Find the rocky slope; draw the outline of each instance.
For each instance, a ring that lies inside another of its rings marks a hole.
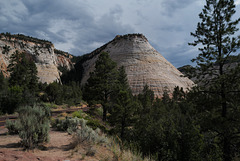
[[[176,86],[183,87],[184,90],[186,90],[193,85],[192,81],[185,77],[182,77],[182,73],[179,71],[151,46],[145,36],[141,34],[130,34],[128,35],[120,36],[116,36],[113,40],[99,48],[89,54],[84,56],[83,60],[81,62],[82,80],[82,84],[86,83],[89,77],[89,73],[94,70],[95,63],[100,53],[104,51],[109,53],[111,58],[117,63],[119,67],[124,65],[130,86],[134,95],[139,94],[143,89],[146,84],[154,91],[156,97],[161,97],[166,89],[170,94],[171,94]]]
[[[19,35],[12,35],[8,33],[4,34],[0,34],[0,69],[4,74],[5,76],[9,76],[9,72],[7,72],[7,67],[9,64],[10,58],[13,53],[17,50],[20,52],[24,52],[28,54],[32,57],[36,64],[38,71],[38,76],[40,81],[44,83],[45,82],[50,83],[56,80],[60,82],[60,77],[61,71],[57,68],[61,67],[65,68],[69,70],[73,67],[73,65],[71,61],[72,56],[69,54],[65,52],[61,51],[55,49],[53,44],[50,42],[45,40],[41,40],[34,38],[18,34]]]

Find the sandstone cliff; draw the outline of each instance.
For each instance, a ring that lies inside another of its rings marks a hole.
[[[191,87],[194,83],[189,79],[183,76],[181,72],[179,71],[151,46],[145,36],[141,34],[128,34],[130,35],[117,36],[111,41],[98,49],[87,55],[86,54],[82,63],[82,84],[86,83],[89,77],[89,73],[94,70],[95,61],[96,61],[100,53],[104,51],[108,52],[113,61],[117,62],[118,66],[124,66],[126,71],[130,87],[131,87],[133,94],[139,94],[147,83],[154,92],[156,97],[162,97],[164,90],[166,90],[171,94],[176,86],[183,87],[184,91]]]
[[[50,83],[56,80],[60,82],[60,76],[61,72],[59,71],[58,66],[63,67],[69,70],[74,66],[71,62],[71,58],[72,56],[65,52],[64,52],[54,49],[54,45],[50,42],[45,40],[41,40],[34,38],[18,34],[19,35],[13,35],[6,33],[8,34],[0,34],[0,69],[4,74],[5,76],[9,76],[9,72],[7,72],[7,67],[9,64],[10,58],[13,53],[17,50],[20,52],[24,52],[28,54],[32,57],[36,64],[38,71],[38,76],[40,81],[44,83],[45,82]]]

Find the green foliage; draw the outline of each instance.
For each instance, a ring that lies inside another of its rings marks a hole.
[[[73,118],[74,117],[86,119],[88,118],[88,115],[84,112],[81,110],[77,111],[76,111],[72,113]]]
[[[1,38],[3,36],[10,38],[8,39],[11,40],[11,38],[15,38],[21,40],[29,41],[41,44],[46,44],[48,46],[52,45],[52,43],[46,40],[42,40],[37,38],[34,38],[30,36],[26,36],[22,34],[14,34],[12,35],[11,33],[7,32],[6,33],[2,33],[0,34]]]
[[[133,97],[128,93],[130,92],[120,90],[118,94],[118,97],[112,108],[111,112],[110,121],[111,124],[114,128],[114,132],[120,136],[122,140],[126,140],[124,139],[130,134],[128,134],[135,121],[136,121],[136,117],[133,117],[136,115],[138,108],[137,104],[133,99]]]
[[[19,53],[17,50],[11,57],[10,63],[8,67],[8,71],[11,73],[10,76],[9,82],[11,86],[15,86],[17,85],[21,86],[24,90],[24,91],[28,91],[32,94],[34,95],[36,90],[37,90],[38,85],[37,68],[35,64],[31,58],[24,53]]]
[[[50,83],[46,88],[46,95],[43,97],[42,98],[43,102],[44,100],[48,100],[53,103],[60,104],[66,103],[69,105],[75,105],[81,103],[82,99],[82,93],[81,88],[79,83],[73,82],[70,83],[66,85],[61,85],[60,83],[54,82],[52,83]]]
[[[56,119],[52,126],[53,127],[60,131],[67,131],[68,133],[73,135],[73,142],[74,146],[76,146],[80,144],[85,142],[92,143],[102,143],[107,142],[107,138],[101,134],[100,130],[97,127],[94,131],[91,127],[90,128],[87,124],[88,121],[82,118],[78,118],[76,117],[72,118],[66,117],[64,120]]]
[[[116,82],[116,78],[117,72],[116,67],[117,67],[116,63],[111,60],[109,54],[104,52],[100,54],[96,63],[94,72],[90,73],[90,77],[87,82],[84,89],[84,100],[91,104],[92,103],[98,103],[102,104],[103,108],[103,120],[106,121],[106,118],[107,112],[109,108],[109,101],[110,97],[113,92]]]
[[[154,156],[160,160],[200,160],[204,157],[203,152],[204,143],[202,134],[200,132],[200,127],[196,124],[192,118],[194,116],[192,110],[192,105],[184,100],[186,100],[180,89],[176,87],[173,94],[175,98],[168,98],[167,101],[162,100],[158,99],[154,100],[152,98],[152,91],[146,86],[143,91],[143,93],[139,96],[142,108],[139,112],[138,116],[139,118],[136,122],[134,126],[133,140],[137,146],[144,155],[149,155]],[[142,101],[144,100],[149,102]]]
[[[8,80],[2,76],[4,75],[1,73],[0,80],[1,85],[0,88],[0,107],[2,112],[5,113],[12,113],[19,107],[23,105],[31,105],[35,103],[36,101],[36,92],[38,89],[38,84],[37,69],[35,63],[24,53],[19,53],[17,50],[11,57],[10,63],[8,67],[8,71],[11,72],[9,80]]]
[[[19,132],[19,136],[21,139],[21,143],[24,148],[28,149],[32,149],[37,147],[40,143],[47,142],[49,139],[49,125],[50,111],[47,107],[38,105],[34,105],[33,107],[29,106],[25,106],[18,109],[19,116],[17,120],[18,127],[17,128]]]
[[[11,114],[14,113],[14,112],[19,106],[23,104],[24,100],[23,99],[23,89],[21,87],[17,86],[13,86],[11,87],[10,87],[6,90],[2,91],[1,96],[1,104],[0,102],[1,106],[1,110],[3,113],[7,113]]]
[[[67,117],[64,119],[58,119],[58,118],[52,123],[52,127],[59,131],[66,131],[70,134],[71,134],[77,130],[79,125],[80,125],[80,120],[78,118],[74,117],[74,118]]]
[[[99,120],[91,118],[92,119],[88,119],[87,121],[87,125],[93,129],[93,130],[100,129],[104,132],[108,132],[108,130]]]
[[[134,115],[136,115],[137,109],[138,111],[138,106],[136,102],[134,101],[130,88],[128,84],[127,75],[126,75],[124,67],[123,66],[118,69],[118,74],[117,81],[113,96],[111,97],[112,103],[112,107],[110,110],[110,116],[109,121],[114,128],[113,128],[112,132],[118,135],[119,135],[122,140],[125,140],[126,137],[128,137],[134,122],[136,121]]]
[[[221,159],[226,161],[233,160],[234,157],[238,155],[240,139],[239,134],[239,127],[240,121],[236,115],[239,114],[239,101],[238,97],[240,89],[239,86],[239,75],[237,71],[239,71],[239,64],[235,66],[228,64],[233,58],[231,55],[235,54],[240,48],[240,37],[233,35],[240,29],[236,27],[240,21],[240,18],[233,20],[232,19],[235,13],[235,7],[234,0],[206,0],[206,4],[199,16],[202,22],[199,22],[195,33],[190,34],[197,39],[189,45],[200,45],[199,49],[200,53],[196,59],[192,59],[197,63],[197,70],[192,75],[201,79],[201,87],[194,89],[192,94],[193,98],[188,101],[193,101],[199,111],[199,120],[202,130],[209,140],[211,140],[213,149],[207,151],[211,152],[216,151],[216,146],[218,147],[218,154]],[[222,152],[219,152],[220,148]]]
[[[99,130],[96,130],[96,131],[86,125],[86,120],[82,119],[80,119],[80,127],[82,128],[78,129],[77,129],[76,133],[73,136],[73,138],[75,146],[76,146],[85,142],[96,143],[106,143],[108,141],[106,137],[102,135],[101,135]]]
[[[5,125],[8,130],[8,133],[11,135],[20,133],[19,132],[19,122],[17,121],[10,121],[8,118],[6,121],[6,125]]]
[[[94,130],[98,129],[98,128],[102,130],[104,132],[108,132],[108,130],[99,120],[94,118],[94,116],[90,116],[82,111],[83,110],[78,110],[80,111],[76,111],[71,115],[74,117],[75,117],[86,120],[87,122],[86,124]]]

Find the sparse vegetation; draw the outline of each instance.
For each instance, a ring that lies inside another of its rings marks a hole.
[[[19,39],[20,40],[29,41],[40,44],[45,44],[47,46],[52,46],[52,43],[50,41],[44,40],[43,40],[29,36],[26,36],[22,34],[12,34],[8,32],[6,33],[2,33],[1,32],[0,37],[5,37],[9,39],[7,40],[11,40],[13,38]]]

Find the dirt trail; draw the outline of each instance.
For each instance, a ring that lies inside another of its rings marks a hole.
[[[95,155],[93,156],[86,156],[86,151],[82,150],[77,151],[71,148],[72,136],[65,132],[53,131],[52,129],[49,134],[50,136],[50,142],[44,145],[43,148],[34,150],[35,151],[24,151],[20,146],[19,141],[20,143],[20,138],[16,135],[6,135],[7,129],[5,128],[0,128],[0,161],[55,161],[68,161],[66,160],[73,161],[81,160],[84,161],[97,161],[110,156],[112,156],[112,153],[105,147],[95,147],[96,151],[97,150]],[[84,145],[79,149],[85,149]]]

